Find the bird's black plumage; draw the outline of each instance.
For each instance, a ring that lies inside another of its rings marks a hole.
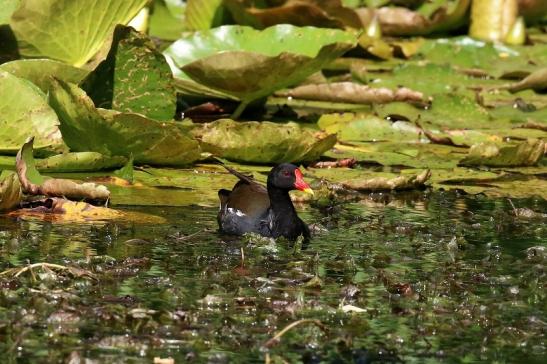
[[[266,188],[251,177],[225,166],[228,171],[240,179],[231,191],[223,189],[219,191],[220,207],[217,217],[220,231],[224,233],[236,235],[252,232],[269,237],[284,237],[290,240],[295,240],[301,235],[307,240],[310,236],[308,227],[298,216],[289,195],[289,191],[295,189],[308,190],[309,186],[302,180],[302,176],[297,167],[291,164],[281,164],[270,170]]]

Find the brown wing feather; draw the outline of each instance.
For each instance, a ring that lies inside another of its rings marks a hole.
[[[252,175],[246,175],[227,166],[224,166],[229,172],[239,178],[239,180],[236,184],[227,198],[226,203],[227,207],[239,210],[250,217],[257,217],[263,214],[267,210],[270,205],[270,203],[266,187],[262,185],[253,178]]]

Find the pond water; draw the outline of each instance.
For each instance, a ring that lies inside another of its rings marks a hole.
[[[15,277],[16,272],[0,275],[0,361],[21,363],[64,362],[108,363],[113,362],[152,363],[154,357],[174,358],[176,362],[303,362],[307,363],[438,362],[509,362],[544,363],[547,357],[545,334],[547,328],[546,293],[547,226],[545,216],[515,217],[509,200],[460,195],[453,192],[421,193],[364,196],[362,200],[320,207],[307,205],[297,206],[304,221],[317,223],[315,238],[306,246],[251,237],[235,238],[220,236],[216,231],[216,209],[211,207],[148,207],[135,210],[166,217],[167,224],[116,222],[85,224],[56,223],[0,217],[0,271],[43,261],[71,268],[36,267]],[[547,211],[547,203],[541,199],[513,200],[515,207],[526,207],[541,213]],[[267,341],[286,326],[304,318],[278,340]]]

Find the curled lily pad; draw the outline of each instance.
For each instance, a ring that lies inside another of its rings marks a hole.
[[[16,174],[10,173],[0,180],[0,211],[6,211],[10,210],[14,208],[18,205],[21,200],[22,196],[20,184],[19,180]]]
[[[545,152],[545,142],[540,139],[529,139],[515,145],[500,146],[499,144],[486,142],[473,145],[470,149],[468,155],[460,161],[460,165],[471,166],[480,165],[498,167],[523,166],[531,166],[537,164],[543,156]]]
[[[200,125],[192,130],[193,135],[199,140],[203,150],[224,158],[235,161],[254,163],[274,163],[308,161],[316,159],[336,143],[336,135],[302,127],[295,123],[280,124],[269,122],[237,122],[230,119],[222,119],[212,123]]]
[[[256,6],[256,2],[245,0],[225,0],[225,4],[231,12],[233,17],[239,24],[252,26],[261,29],[278,24],[291,24],[299,26],[312,26],[334,28],[343,28],[347,26],[359,29],[362,27],[362,23],[357,13],[352,9],[345,7],[341,0],[288,0],[283,3],[276,6],[264,8],[260,8]]]
[[[505,0],[501,2],[498,0],[483,0],[481,1],[473,1],[471,8],[471,23],[469,31],[470,35],[476,38],[493,41],[499,41],[504,39],[509,32],[517,17],[518,13],[518,0]]]
[[[534,72],[529,75],[522,80],[508,87],[509,91],[516,92],[527,89],[533,89],[539,91],[547,89],[547,68],[542,68]]]
[[[301,28],[285,24],[271,27],[261,31],[246,26],[224,26],[207,31],[197,32],[186,38],[178,40],[164,52],[173,61],[175,76],[183,78],[189,77],[197,82],[236,97],[242,101],[241,107],[234,113],[234,117],[238,117],[247,104],[252,101],[268,95],[274,91],[300,82],[354,46],[356,40],[354,36],[342,30],[307,27]],[[177,68],[182,68],[182,72]]]
[[[62,149],[64,145],[58,127],[59,121],[53,109],[48,105],[45,95],[35,85],[8,72],[0,71],[0,152],[15,154],[20,147],[31,134],[36,136],[37,149],[45,149],[49,151]]]
[[[23,145],[17,155],[16,164],[17,174],[24,192],[33,195],[40,195],[62,197],[73,199],[107,200],[111,194],[105,186],[92,183],[77,183],[71,180],[64,179],[46,178],[40,175],[35,166],[35,162],[33,156],[33,139],[31,136]]]
[[[450,10],[445,2],[440,2],[442,5],[435,10],[428,18],[419,12],[402,7],[382,7],[376,10],[366,9],[361,9],[360,12],[363,17],[372,17],[366,12],[375,12],[381,25],[382,32],[387,35],[421,35],[450,30],[464,23],[466,14],[472,0],[459,0]]]
[[[92,151],[101,153],[108,156],[123,156],[128,157],[132,154],[136,163],[162,165],[180,165],[189,164],[201,157],[198,143],[186,134],[173,122],[161,122],[151,119],[139,114],[129,113],[122,113],[112,110],[96,109],[91,100],[83,91],[75,85],[54,80],[50,93],[50,103],[59,115],[61,123],[60,128],[63,138],[72,151],[81,152]]]
[[[18,9],[13,13],[10,24],[18,40],[21,53],[29,57],[47,57],[63,61],[76,66],[80,66],[84,64],[95,55],[112,31],[115,25],[120,23],[127,24],[147,2],[147,0],[114,0],[110,1],[94,0],[22,0]]]

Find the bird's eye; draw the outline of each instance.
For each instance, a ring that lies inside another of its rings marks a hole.
[[[283,175],[287,177],[290,176],[290,172],[288,171],[283,171]]]

